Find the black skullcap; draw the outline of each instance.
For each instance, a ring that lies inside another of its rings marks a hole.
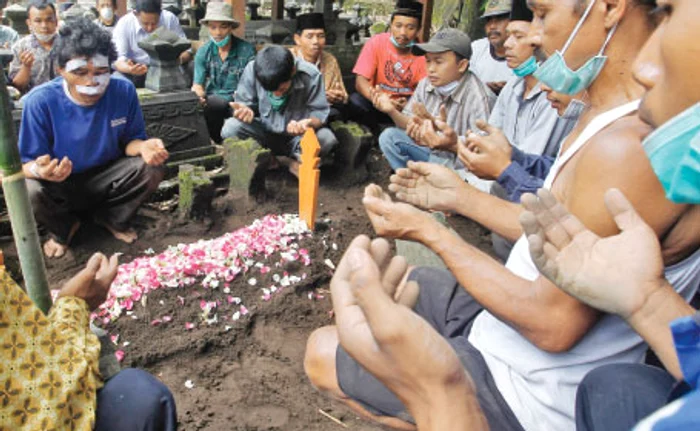
[[[531,22],[533,19],[533,12],[528,8],[526,0],[513,0],[510,18],[511,21],[524,21]]]
[[[423,9],[423,5],[419,2],[410,0],[398,0],[396,4],[395,9],[392,15],[399,15],[417,18],[420,19],[422,16]]]
[[[322,13],[306,13],[308,14],[297,15],[297,32],[301,32],[307,29],[321,29],[325,30],[325,24],[324,17]]]

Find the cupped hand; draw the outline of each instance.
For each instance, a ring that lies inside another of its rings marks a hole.
[[[100,253],[95,253],[89,260],[85,268],[65,283],[59,292],[58,297],[65,297],[72,296],[85,300],[90,310],[94,310],[100,306],[105,300],[112,282],[117,275],[118,267],[118,254],[112,255],[109,259]]]
[[[388,194],[383,191],[380,187],[374,184],[371,184],[365,188],[365,194],[363,200],[363,204],[370,220],[377,235],[384,237],[416,241],[420,241],[425,229],[435,222],[435,219],[425,212],[409,204],[401,202],[393,202]]]
[[[618,235],[602,238],[588,229],[557,200],[551,192],[541,189],[536,197],[530,194],[523,195],[522,203],[527,211],[521,215],[520,220],[528,240],[533,260],[542,274],[563,290],[592,307],[627,318],[643,307],[648,297],[663,284],[664,276],[661,250],[656,234],[641,218],[624,195],[618,189],[611,189],[605,195],[606,206],[621,231]]]
[[[145,162],[147,164],[151,166],[160,166],[168,159],[169,155],[168,151],[166,150],[162,140],[157,138],[153,138],[143,142],[141,149],[141,156]]]
[[[390,178],[389,190],[400,200],[427,210],[449,212],[453,211],[457,204],[460,188],[465,187],[465,182],[452,170],[444,166],[432,163],[408,161],[407,168],[398,169]]]

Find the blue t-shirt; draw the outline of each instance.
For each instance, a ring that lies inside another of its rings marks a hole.
[[[57,78],[45,84],[35,88],[26,96],[19,134],[19,146],[22,162],[26,163],[46,154],[59,160],[66,156],[73,162],[73,173],[78,173],[107,164],[123,156],[126,145],[134,139],[147,139],[143,116],[135,88],[130,81],[113,76],[103,96],[94,106],[80,106],[73,102],[65,93],[63,86],[63,78]]]
[[[678,357],[685,381],[693,390],[689,393],[659,410],[638,424],[632,431],[696,431],[700,429],[700,311],[695,316],[678,319],[670,324]]]

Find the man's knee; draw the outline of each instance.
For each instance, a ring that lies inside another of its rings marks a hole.
[[[384,130],[380,135],[378,139],[380,149],[385,153],[399,154],[399,149],[398,144],[400,141],[402,136],[405,137],[405,133],[400,129],[395,127],[391,127]]]
[[[307,341],[306,350],[304,360],[304,369],[313,386],[324,392],[334,392],[338,391],[335,361],[338,344],[338,337],[336,328],[333,326],[327,326],[318,329],[312,333]]]
[[[228,118],[224,123],[223,127],[221,131],[221,135],[223,139],[232,138],[237,138],[244,137],[244,131],[247,124],[235,118]]]
[[[325,127],[318,130],[316,134],[320,144],[321,149],[319,154],[322,158],[327,156],[333,152],[338,146],[338,141],[334,133],[329,129],[329,128]]]
[[[360,93],[356,92],[351,94],[349,98],[349,104],[353,106],[362,110],[368,110],[372,106],[370,101],[360,94]]]
[[[133,157],[128,159],[129,164],[131,165],[131,169],[135,171],[140,183],[145,184],[145,188],[150,194],[157,190],[159,185],[165,177],[166,169],[164,165],[154,166],[149,165],[140,157]]]

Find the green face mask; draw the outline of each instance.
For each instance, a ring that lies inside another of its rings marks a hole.
[[[217,42],[214,38],[210,36],[210,38],[215,45],[219,48],[221,48],[225,46],[229,43],[231,36],[230,34],[220,41]]]
[[[271,92],[267,90],[267,97],[271,104],[272,108],[276,113],[284,109],[287,104],[289,100],[289,91],[281,96],[276,96]]]

